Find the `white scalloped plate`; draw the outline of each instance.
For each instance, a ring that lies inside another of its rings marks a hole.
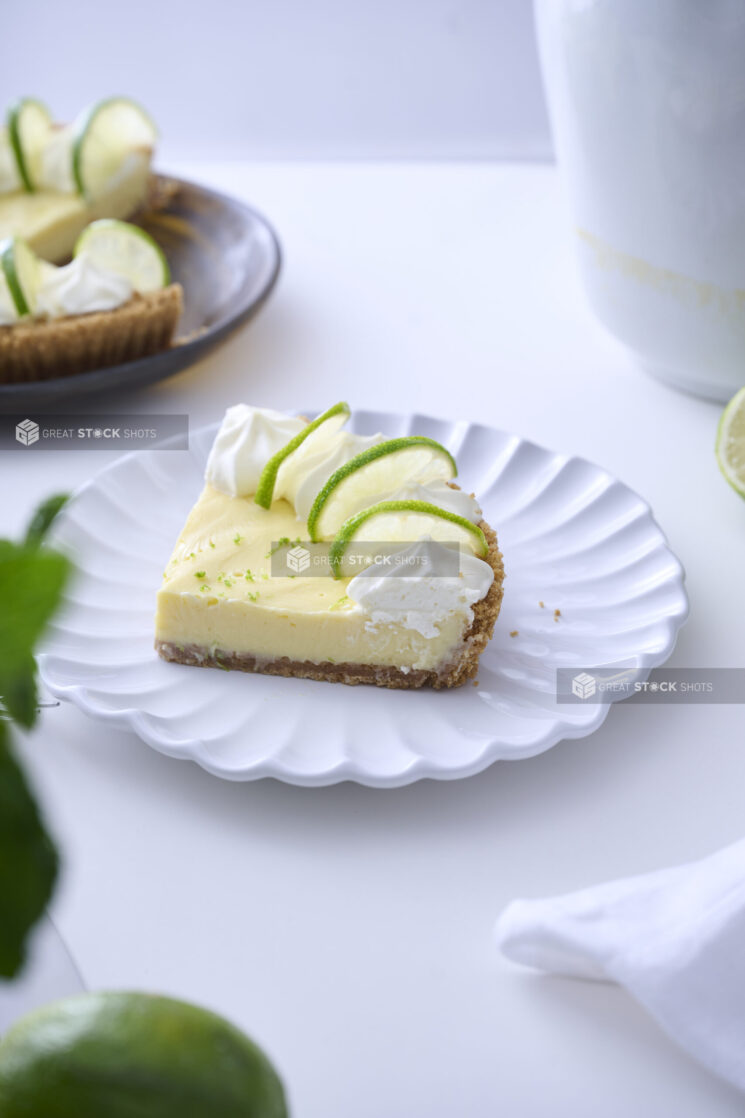
[[[316,786],[349,780],[380,787],[400,786],[422,778],[454,779],[479,772],[498,759],[527,757],[548,749],[562,739],[587,736],[602,723],[610,708],[600,704],[556,704],[556,668],[624,662],[644,672],[666,661],[688,609],[683,572],[643,499],[594,464],[557,454],[518,437],[486,426],[385,413],[357,412],[349,428],[362,433],[425,434],[440,440],[457,456],[461,484],[479,496],[486,518],[497,529],[507,571],[504,602],[493,640],[481,659],[478,684],[450,691],[394,691],[195,668],[162,662],[153,651],[153,603],[171,548],[198,493],[215,426],[192,433],[189,451],[140,451],[116,461],[80,489],[57,521],[52,540],[74,556],[79,572],[40,656],[41,678],[53,694],[76,705],[92,717],[131,730],[159,752],[194,761],[220,778],[243,780],[271,776],[294,784]]]

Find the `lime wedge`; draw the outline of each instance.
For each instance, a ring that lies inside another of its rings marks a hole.
[[[464,546],[477,557],[484,558],[488,551],[488,545],[482,530],[470,521],[436,505],[417,500],[381,501],[349,518],[342,526],[330,548],[329,559],[334,577],[341,577],[343,556],[352,542],[376,542],[393,543],[414,541],[426,536],[440,543]]]
[[[170,270],[162,250],[149,234],[137,226],[114,219],[102,219],[92,223],[83,231],[75,245],[73,257],[83,254],[104,270],[126,277],[141,295],[167,286],[170,282]]]
[[[119,169],[128,154],[137,149],[152,149],[157,137],[157,131],[152,120],[141,106],[128,98],[112,98],[98,103],[83,112],[74,122],[73,157],[73,174],[77,190],[88,199],[94,199],[100,195],[112,177]]]
[[[34,192],[39,182],[42,150],[49,137],[52,127],[51,113],[41,101],[25,97],[12,105],[8,111],[7,118],[8,134],[19,176],[27,192]]]
[[[345,402],[339,402],[324,412],[311,422],[268,461],[261,474],[254,500],[261,507],[269,509],[272,503],[276,480],[280,468],[287,458],[303,444],[309,436],[323,426],[326,433],[333,433],[343,426],[350,414],[349,405]]]
[[[0,265],[12,300],[19,317],[32,314],[36,305],[36,299],[41,279],[41,267],[39,259],[22,238],[14,237],[0,243]]]
[[[745,386],[733,398],[725,407],[719,423],[716,441],[716,456],[721,471],[728,482],[740,496],[745,497]]]
[[[455,461],[446,448],[434,440],[423,436],[406,436],[388,440],[371,447],[354,457],[331,476],[316,497],[308,518],[308,529],[311,540],[333,539],[352,511],[359,509],[384,492],[390,492],[411,481],[422,484],[439,479],[450,480],[458,474]]]

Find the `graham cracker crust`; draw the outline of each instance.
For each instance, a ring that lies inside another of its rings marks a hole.
[[[155,647],[160,657],[167,661],[190,665],[340,683],[349,685],[366,684],[395,689],[415,689],[426,687],[437,689],[458,687],[476,675],[480,656],[492,635],[503,598],[504,566],[495,530],[482,520],[479,524],[487,540],[489,549],[486,559],[494,571],[494,580],[486,596],[473,606],[473,621],[454,660],[437,671],[411,670],[407,673],[396,667],[343,663],[295,661],[288,657],[271,660],[260,660],[249,654],[210,649],[194,645],[180,645],[156,640]]]
[[[0,326],[0,383],[32,382],[71,375],[117,365],[159,352],[170,347],[183,306],[183,292],[180,284],[172,284],[164,289],[144,295],[135,294],[127,303],[112,310],[55,319],[21,321],[9,326]]]

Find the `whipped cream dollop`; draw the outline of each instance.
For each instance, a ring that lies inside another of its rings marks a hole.
[[[277,411],[240,404],[228,409],[213,444],[206,467],[206,479],[213,487],[230,496],[237,497],[249,496],[256,492],[260,476],[269,459],[286,445],[306,425],[302,419],[285,415]]]
[[[442,480],[434,480],[424,485],[413,483],[408,483],[388,493],[380,495],[364,504],[371,505],[381,501],[412,500],[427,502],[477,524],[482,518],[482,510],[473,496],[460,489],[455,489]]]
[[[84,252],[62,267],[56,267],[42,262],[42,281],[37,293],[35,315],[53,318],[115,309],[133,297],[133,286],[126,277],[102,269],[91,261]]]
[[[415,630],[427,639],[436,636],[441,622],[454,614],[462,614],[464,622],[469,621],[471,606],[486,595],[494,579],[493,569],[488,563],[464,551],[459,556],[459,575],[444,575],[441,571],[451,569],[453,550],[427,537],[423,538],[394,554],[392,563],[375,562],[352,579],[347,588],[347,597],[370,616],[369,625],[396,624]]]

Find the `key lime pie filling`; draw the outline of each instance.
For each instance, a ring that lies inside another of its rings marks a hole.
[[[203,490],[190,513],[168,563],[157,598],[155,641],[160,657],[180,663],[331,681],[408,688],[458,686],[476,674],[479,656],[491,637],[502,599],[504,571],[495,531],[485,522],[476,499],[455,485],[456,465],[447,450],[431,439],[418,436],[357,435],[343,429],[350,410],[340,403],[312,421],[242,404],[227,410],[208,459]]]

